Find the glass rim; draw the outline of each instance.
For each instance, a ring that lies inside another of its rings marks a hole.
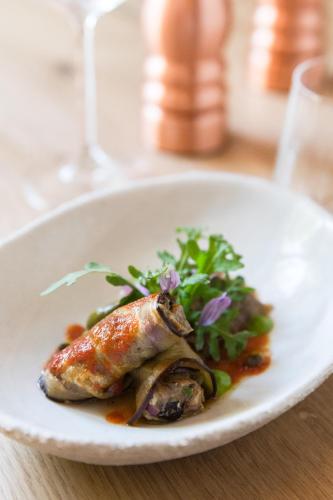
[[[307,85],[304,82],[302,78],[307,71],[320,64],[324,65],[325,61],[325,57],[321,56],[318,56],[313,58],[305,60],[297,65],[293,72],[292,81],[293,86],[300,88],[305,95],[315,101],[328,101],[333,105],[333,99],[329,96],[321,94],[312,89]]]

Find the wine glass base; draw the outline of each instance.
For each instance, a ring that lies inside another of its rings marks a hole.
[[[107,183],[123,180],[124,176],[123,170],[120,166],[118,162],[109,157],[99,146],[93,146],[82,153],[76,162],[66,163],[59,168],[58,175],[59,181],[65,185],[75,183],[81,185],[83,190],[93,190],[102,187]]]
[[[118,186],[124,184],[128,178],[125,174],[124,170],[124,166],[117,161],[107,156],[105,152],[97,145],[84,151],[80,156],[77,161],[65,163],[59,167],[49,169],[39,173],[38,178],[30,178],[23,183],[23,193],[26,203],[32,208],[38,211],[45,211],[71,200],[83,194],[108,187]]]

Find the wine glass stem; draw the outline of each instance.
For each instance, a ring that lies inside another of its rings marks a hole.
[[[96,101],[96,79],[95,56],[95,48],[94,44],[95,34],[95,29],[97,22],[97,17],[92,14],[87,14],[83,20],[83,52],[84,74],[84,139],[86,150],[91,151],[97,144],[97,137],[98,133]]]

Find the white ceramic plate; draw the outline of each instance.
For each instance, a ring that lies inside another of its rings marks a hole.
[[[75,202],[21,231],[0,247],[1,288],[0,293],[0,427],[5,434],[46,452],[71,459],[98,464],[127,464],[152,462],[180,457],[204,451],[227,443],[265,424],[298,402],[318,386],[332,371],[332,340],[333,224],[329,215],[309,201],[281,190],[260,179],[218,174],[195,174],[147,181],[115,191],[89,196]],[[272,367],[261,376],[249,378],[198,416],[171,425],[134,428],[107,423],[104,418],[107,404],[69,406],[54,403],[46,399],[37,386],[36,382],[41,366],[58,343],[62,342],[64,327],[70,322],[84,321],[88,313],[97,306],[109,302],[113,292],[100,276],[89,277],[46,298],[40,298],[39,293],[54,280],[92,260],[112,265],[116,271],[124,272],[128,263],[144,266],[155,263],[155,250],[174,247],[174,228],[180,225],[204,226],[213,231],[222,232],[244,254],[248,281],[258,289],[262,300],[274,304],[275,329],[272,335]]]

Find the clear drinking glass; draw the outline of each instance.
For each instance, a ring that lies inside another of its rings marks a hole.
[[[104,186],[109,182],[115,184],[123,175],[122,169],[118,162],[108,156],[99,145],[98,140],[97,114],[96,107],[96,96],[95,49],[94,38],[97,21],[102,15],[112,11],[127,0],[52,0],[53,3],[65,7],[72,16],[78,28],[79,37],[83,58],[83,96],[79,96],[83,101],[83,112],[82,137],[77,155],[58,167],[56,171],[50,169],[41,173],[32,181],[30,177],[25,180],[23,190],[25,198],[29,205],[38,210],[44,210],[83,193]]]
[[[322,58],[315,58],[300,64],[294,71],[292,86],[289,98],[285,123],[280,143],[275,173],[275,180],[281,184],[304,193],[329,210],[333,212],[333,73],[327,62]]]

